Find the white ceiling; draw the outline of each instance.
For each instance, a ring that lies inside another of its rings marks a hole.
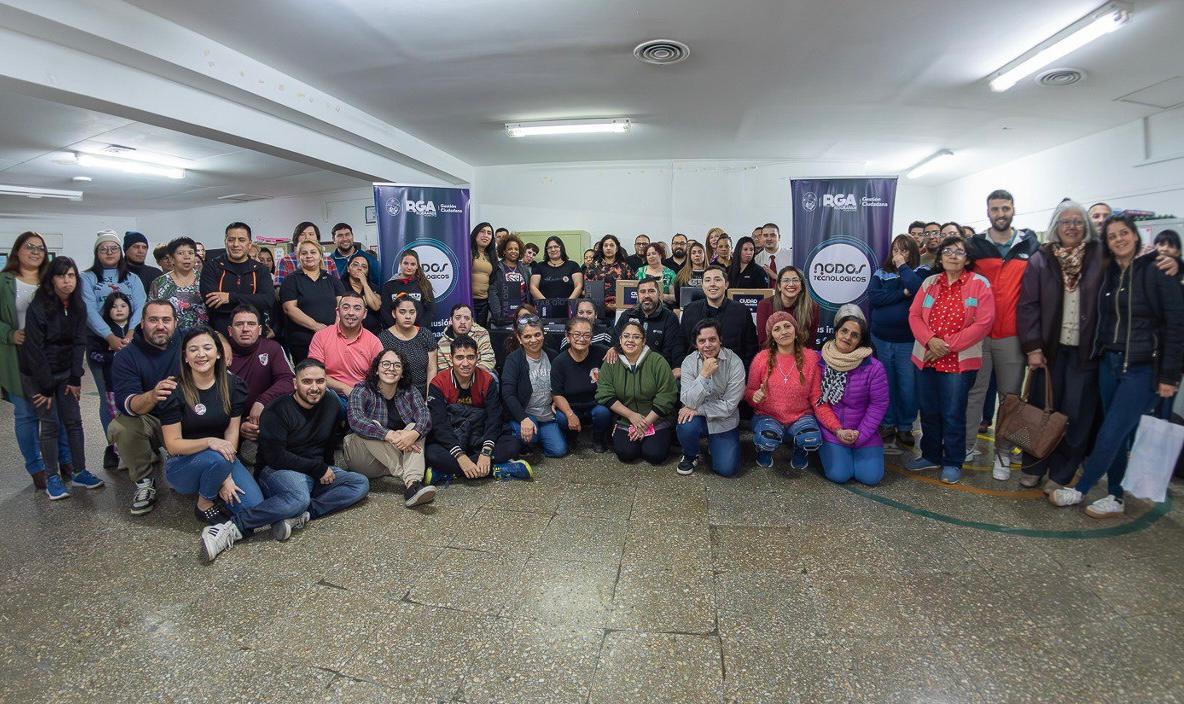
[[[277,197],[369,186],[368,182],[295,162],[150,125],[6,91],[0,94],[0,184],[84,191],[82,202],[0,195],[0,211],[8,213],[33,213],[38,212],[132,214],[146,211],[175,210],[219,204],[218,196],[240,193]],[[54,161],[53,154],[89,143],[98,145],[117,144],[194,161],[185,178],[180,180],[129,174],[100,168],[83,168]],[[92,183],[73,183],[72,176],[92,176]]]
[[[1071,88],[1045,88],[1026,82],[1004,94],[991,94],[983,78],[1016,56],[1098,6],[1100,0],[699,0],[497,0],[409,3],[384,0],[131,0],[134,4],[233,47],[347,101],[475,165],[620,159],[710,158],[861,162],[872,172],[897,172],[942,147],[958,152],[947,168],[920,182],[932,184],[1136,119],[1155,110],[1114,99],[1184,72],[1184,1],[1135,0],[1132,23],[1058,63],[1086,70],[1087,81]],[[630,135],[511,141],[501,127],[506,121],[625,115],[636,120]],[[676,38],[691,45],[691,59],[676,66],[657,67],[639,64],[630,53],[636,43],[654,37]]]

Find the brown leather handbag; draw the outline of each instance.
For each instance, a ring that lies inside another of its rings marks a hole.
[[[1068,420],[1067,415],[1053,410],[1053,392],[1050,375],[1046,368],[1043,374],[1045,382],[1045,407],[1041,408],[1028,403],[1031,382],[1033,374],[1029,374],[1024,384],[1021,395],[1007,394],[1000,409],[996,437],[1019,447],[1028,454],[1038,459],[1044,459],[1058,446],[1064,435]]]

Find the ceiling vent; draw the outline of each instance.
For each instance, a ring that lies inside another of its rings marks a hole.
[[[1049,86],[1067,86],[1076,84],[1084,79],[1085,73],[1081,70],[1069,68],[1055,68],[1043,72],[1037,77],[1037,81],[1040,85]]]
[[[270,199],[274,197],[270,196],[246,194],[247,193],[239,193],[217,197],[217,199],[221,201],[240,203]]]
[[[128,155],[131,153],[136,151],[136,148],[128,146],[116,144],[109,144],[99,150],[102,153],[118,155]]]
[[[690,52],[689,46],[676,40],[666,39],[655,39],[643,42],[635,47],[633,54],[637,59],[643,62],[656,65],[666,65],[678,63],[688,59]]]

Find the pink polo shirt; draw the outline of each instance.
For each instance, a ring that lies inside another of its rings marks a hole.
[[[337,381],[353,386],[364,380],[374,359],[382,352],[382,345],[374,334],[362,328],[354,339],[350,340],[343,336],[338,325],[332,325],[315,333],[310,343],[308,356],[320,361],[325,365],[327,376]]]

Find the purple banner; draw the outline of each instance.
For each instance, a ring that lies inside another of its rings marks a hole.
[[[833,334],[833,317],[839,306],[848,303],[859,303],[867,314],[866,296],[871,277],[891,247],[896,178],[848,178],[844,179],[795,179],[791,181],[793,216],[793,253],[795,265],[804,272],[809,292],[822,309],[815,337],[816,347]]]
[[[433,320],[420,322],[438,336],[446,327],[450,309],[458,302],[471,303],[469,203],[470,190],[462,188],[375,184],[374,189],[380,255],[384,282],[398,273],[402,252],[413,248],[419,256],[422,269],[432,285],[435,302]]]

